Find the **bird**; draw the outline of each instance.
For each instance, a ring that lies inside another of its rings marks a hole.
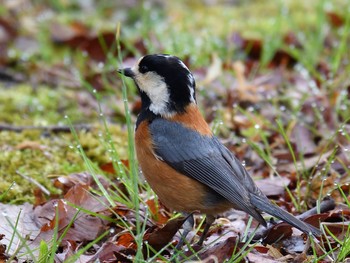
[[[187,235],[194,226],[193,211],[206,215],[205,226],[197,245],[202,245],[211,225],[215,220],[216,216],[232,208],[243,211],[250,215],[266,228],[267,224],[261,213],[265,212],[284,221],[310,236],[321,236],[321,230],[298,219],[286,211],[275,205],[267,198],[257,186],[245,168],[232,152],[226,148],[212,132],[197,106],[196,97],[196,84],[193,75],[185,64],[178,57],[166,54],[150,54],[142,57],[131,67],[119,69],[120,74],[133,79],[141,99],[141,110],[136,120],[135,135],[135,145],[137,159],[144,177],[163,204],[169,208],[187,215],[180,241],[175,248],[181,248]]]

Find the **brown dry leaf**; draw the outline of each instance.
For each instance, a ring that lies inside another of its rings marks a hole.
[[[108,162],[110,163],[107,163],[100,165],[100,169],[105,172],[111,174],[116,174],[114,167],[112,162]]]
[[[201,85],[207,85],[219,77],[222,73],[222,62],[218,55],[217,54],[213,54],[212,57],[212,61],[207,70],[206,76],[205,77],[203,81],[202,79]]]
[[[39,234],[40,230],[40,224],[34,219],[33,214],[33,205],[26,203],[22,205],[16,205],[4,204],[0,203],[0,233],[5,235],[1,241],[1,243],[8,246],[9,251],[7,252],[11,255],[16,252],[21,253],[21,252],[25,253],[26,249],[18,249],[21,245],[24,237],[29,239],[27,240],[32,240]],[[16,228],[16,232],[14,235],[13,225],[14,227],[16,220],[18,223]],[[12,237],[13,237],[12,244],[13,245],[9,246]]]
[[[326,161],[327,161],[328,157],[332,155],[333,151],[334,150],[329,150],[331,151],[326,152],[321,155],[314,156],[310,157],[304,159],[303,162],[299,161],[295,164],[292,162],[284,164],[278,164],[276,168],[278,172],[284,172],[282,171],[289,172],[293,172],[296,170],[295,167],[298,167],[298,169],[305,168],[303,169],[307,170]]]
[[[101,61],[105,61],[107,53],[111,50],[115,56],[116,54],[116,43],[115,32],[103,32],[97,35],[93,33],[84,25],[78,22],[73,23],[69,25],[56,24],[56,23],[51,25],[51,38],[54,43],[60,45],[65,45],[75,49],[79,49],[87,53],[92,60]]]
[[[146,201],[146,203],[151,213],[152,220],[160,224],[165,224],[169,219],[171,215],[166,209],[159,201],[156,204],[155,199],[150,199]]]
[[[237,80],[237,90],[239,101],[250,101],[248,102],[256,103],[261,100],[260,96],[257,92],[257,87],[253,85],[248,84],[248,83],[245,76],[245,70],[246,72],[245,66],[241,61],[237,61],[233,63],[233,68],[236,74]]]
[[[46,201],[47,203],[47,199],[43,191],[39,188],[35,188],[33,191],[33,194],[35,198],[35,206],[41,205],[45,203]]]
[[[277,50],[270,62],[270,66],[276,67],[279,66],[291,67],[295,65],[297,61],[297,60],[286,51],[280,49],[278,50]]]
[[[293,232],[292,230],[292,226],[291,226],[288,224],[283,222],[275,225],[270,229],[268,233],[264,239],[264,243],[271,244],[282,238],[285,239],[291,236]]]
[[[269,250],[270,249],[266,246],[259,245],[255,245],[254,248],[254,249],[260,253],[265,254],[267,254]]]
[[[135,255],[135,250],[130,248],[126,248],[122,246],[115,244],[115,242],[108,241],[103,243],[100,249],[90,258],[88,262],[97,262],[95,261],[104,262],[124,262],[122,263],[132,262],[132,259],[129,257]],[[86,262],[88,261],[84,261],[82,262]]]
[[[241,245],[237,240],[235,237],[230,237],[225,240],[225,241],[217,243],[212,246],[207,248],[204,252],[199,253],[199,258],[204,261],[214,255],[217,261],[218,262],[224,262],[224,261],[229,259],[232,257],[233,253],[237,253],[240,249]]]
[[[38,224],[42,225],[40,233],[33,241],[33,245],[38,245],[41,240],[49,241],[53,234],[56,224],[56,220],[58,220],[58,233],[61,235],[74,217],[78,211],[78,210],[67,204],[67,202],[73,203],[75,205],[96,213],[105,212],[108,208],[108,206],[105,199],[101,197],[94,197],[87,191],[88,187],[86,186],[76,185],[70,189],[65,196],[65,199],[56,200],[52,200],[41,206],[36,207],[34,210],[34,221]],[[63,240],[72,240],[81,242],[93,240],[98,237],[101,232],[106,229],[107,221],[97,217],[81,212],[79,212],[72,226],[68,231]],[[56,219],[56,209],[57,211],[58,219]]]
[[[118,56],[117,55],[115,32],[104,32],[96,36],[94,36],[87,39],[80,44],[78,48],[86,52],[90,57],[92,59],[96,61],[105,61],[107,58],[107,54],[108,52],[112,52],[114,57]]]
[[[25,141],[21,143],[17,145],[16,145],[15,149],[20,150],[28,149],[37,150],[43,150],[47,148],[47,146],[43,145],[36,141]]]
[[[268,249],[268,254],[274,258],[274,259],[278,259],[282,257],[283,257],[283,255],[279,250],[274,247],[270,245],[267,245],[267,247],[269,250]]]
[[[63,64],[55,64],[51,66],[39,64],[40,63],[36,63],[30,66],[32,71],[36,73],[31,75],[31,81],[36,84],[39,83],[43,83],[48,84],[52,86],[62,86],[72,88],[78,88],[82,86],[81,80],[80,80],[78,75],[74,74],[74,70],[72,70],[73,65],[68,66]]]
[[[135,250],[137,249],[137,245],[133,236],[128,232],[123,232],[125,233],[120,233],[116,241],[116,243],[119,247],[120,246],[127,248],[131,248]]]
[[[5,263],[9,257],[9,255],[7,255],[6,250],[7,246],[6,248],[6,245],[0,243],[0,262],[4,262]],[[6,236],[2,234],[1,234],[0,235],[0,241]]]
[[[321,222],[325,222],[322,224],[327,224],[325,225],[329,226],[329,230],[334,233],[334,235],[338,236],[339,234],[339,239],[342,240],[342,236],[341,238],[340,235],[344,235],[346,231],[349,224],[350,218],[350,209],[346,207],[344,208],[337,208],[332,211],[325,213],[318,214],[307,217],[304,221],[314,226],[318,227],[320,223]]]
[[[8,18],[2,17],[0,17],[0,32],[1,30],[0,39],[0,43],[7,43],[15,39],[18,34],[18,27],[16,27],[16,23],[15,22],[12,18],[6,17]]]
[[[56,178],[55,177],[54,183],[53,183],[55,187],[60,189],[65,193],[67,193],[72,187],[76,185],[80,185],[92,187],[92,188],[97,189],[98,186],[93,178],[90,173],[86,172],[80,172],[82,173],[77,173],[71,174],[67,176],[63,175]],[[110,186],[109,182],[102,177],[104,176],[98,175],[97,174],[98,181],[102,184],[104,188],[108,188]]]
[[[314,141],[313,135],[312,132],[303,125],[299,124],[301,123],[296,121],[292,123],[291,131],[289,137],[291,142],[294,143],[296,149],[295,154],[297,157],[301,155],[306,156],[304,155],[316,154],[317,147]]]
[[[112,84],[116,79],[116,72],[114,71],[107,71],[109,72],[105,72],[101,73],[100,72],[96,73],[93,73],[85,77],[85,79],[95,90],[100,91],[105,91],[106,89],[106,82]]]
[[[338,14],[334,12],[330,11],[327,11],[326,14],[329,21],[332,26],[336,28],[341,27],[343,24],[344,26],[345,19]]]
[[[16,23],[15,19],[10,18],[6,18],[2,16],[1,18],[0,16],[0,65],[6,65],[9,61],[8,52],[9,44],[17,37],[18,31],[17,23]]]
[[[51,34],[51,38],[54,43],[61,44],[65,43],[66,44],[73,46],[75,46],[75,42],[79,42],[79,37],[81,37],[81,39],[85,38],[90,34],[89,32],[89,28],[88,28],[83,24],[77,21],[73,21],[68,25],[64,25],[57,23],[53,23],[51,26],[50,30]]]
[[[259,62],[263,51],[263,47],[264,43],[258,39],[251,39],[242,37],[240,34],[235,32],[231,36],[230,40],[234,45],[238,47],[247,54],[250,60]],[[296,64],[296,59],[287,52],[282,49],[278,49],[273,56],[269,64],[270,67],[284,66],[291,67]],[[287,35],[283,37],[285,43],[291,45],[295,45],[293,46],[300,49],[300,42],[295,38],[297,37],[292,37],[292,33],[288,33]]]
[[[130,214],[131,210],[126,206],[122,204],[117,205],[116,207],[112,208],[114,212],[120,216],[121,217],[126,217]]]
[[[290,238],[283,240],[281,246],[282,244],[283,249],[287,251],[288,254],[291,254],[302,253],[305,249],[307,245],[305,240],[300,236],[291,236]]]
[[[108,52],[112,52],[115,57],[117,55],[116,38],[115,32],[107,32],[109,31],[97,33],[93,32],[86,26],[79,22],[75,21],[70,24],[66,25],[55,23],[51,25],[51,38],[54,43],[60,45],[68,46],[73,49],[78,49],[86,53],[93,60],[102,62],[106,60]],[[147,50],[144,42],[141,38],[134,41],[133,47],[135,48],[142,54],[146,54]],[[121,49],[127,52],[124,54],[124,58],[130,57],[134,53],[128,52],[125,46],[121,41]]]
[[[338,184],[346,194],[348,187],[349,189],[349,181],[350,179],[348,175],[346,174],[339,176],[339,174],[333,171],[330,171],[330,173],[327,177],[323,178],[318,177],[320,176],[315,176],[312,180],[310,186],[312,190],[312,197],[316,200],[320,196],[325,196],[329,194],[336,202],[343,203],[344,199],[342,195],[338,189]],[[322,190],[322,193],[319,192]]]
[[[109,173],[114,174],[118,174],[115,170],[112,162],[108,162],[110,163],[107,163],[100,165],[101,170],[106,172]],[[122,159],[120,160],[123,165],[127,168],[129,168],[129,160],[125,159]]]
[[[147,232],[144,237],[144,241],[147,241],[148,245],[154,249],[155,251],[159,251],[160,250],[168,244],[170,243],[176,233],[181,227],[185,221],[187,219],[183,217],[175,219],[169,221],[164,227],[148,230],[154,232]],[[145,257],[148,253],[148,249],[146,245],[144,247],[144,252],[143,250]]]
[[[350,222],[342,222],[336,223],[328,222],[324,222],[322,225],[326,228],[328,229],[328,231],[326,230],[326,234],[329,231],[340,240],[345,240],[348,236],[347,237],[348,230],[350,226]]]
[[[247,257],[249,261],[249,262],[254,263],[281,263],[286,262],[288,261],[284,261],[276,260],[272,258],[267,255],[262,254],[258,254],[250,252],[251,253],[248,253]]]
[[[56,253],[55,258],[56,260],[60,260],[57,262],[63,262],[67,259],[72,256],[76,253],[77,246],[76,242],[72,241],[65,241],[61,243],[60,248],[60,252]],[[80,263],[79,259],[77,262],[79,262]]]
[[[255,126],[260,128],[258,129],[262,129],[264,128],[264,124],[262,118],[259,116],[254,114],[250,114],[249,112],[249,116],[245,116],[240,114],[235,114],[233,117],[232,121],[233,125],[233,129],[246,129],[254,127]],[[251,136],[249,139],[256,142],[261,140],[261,136],[257,132],[255,136]]]
[[[260,180],[255,181],[255,182],[262,192],[267,196],[276,196],[283,195],[285,192],[286,187],[289,185],[290,181],[291,180],[285,177],[276,177],[274,178],[267,178]]]
[[[299,48],[302,48],[302,44],[301,43],[297,37],[297,35],[296,34],[292,32],[289,32],[285,34],[283,38],[283,42],[288,45],[291,46],[301,49]]]

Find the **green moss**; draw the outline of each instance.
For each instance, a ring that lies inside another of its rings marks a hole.
[[[32,178],[47,188],[53,194],[59,193],[59,190],[53,186],[50,177],[54,176],[67,175],[74,172],[80,172],[86,170],[82,159],[73,145],[77,145],[71,134],[52,134],[45,136],[39,131],[25,131],[21,133],[2,131],[0,135],[1,140],[0,153],[0,176],[2,179],[0,182],[0,195],[10,187],[13,182],[16,183],[1,201],[6,202],[17,203],[25,201],[34,201],[33,190],[36,186],[29,182],[17,173],[18,172]],[[80,143],[89,158],[99,165],[109,162],[108,150],[105,149],[102,139],[98,134],[101,134],[102,127],[97,126],[90,132],[82,131],[78,132]],[[113,141],[119,151],[118,153],[121,157],[125,157],[126,142],[125,133],[116,126],[110,127]]]
[[[20,133],[7,131],[0,131],[0,178],[0,195],[10,187],[14,181],[15,184],[1,202],[19,203],[25,201],[34,201],[33,190],[35,186],[17,173],[18,172],[32,178],[44,186],[54,195],[60,192],[53,186],[49,176],[67,175],[74,172],[80,172],[86,169],[84,164],[75,147],[77,143],[70,133],[62,133],[52,134],[42,130],[24,130]],[[52,88],[41,86],[35,89],[28,85],[20,85],[7,88],[0,88],[0,122],[17,126],[40,126],[65,124],[63,116],[68,115],[73,123],[84,123],[92,125],[91,131],[80,130],[78,134],[80,143],[89,158],[98,165],[110,162],[105,140],[99,135],[104,134],[104,129],[99,123],[98,115],[95,109],[83,110],[78,108],[79,104],[77,100],[77,90],[71,90],[58,87]],[[112,137],[120,156],[125,156],[126,142],[126,133],[118,126],[111,126],[110,130]]]
[[[22,84],[17,86],[12,86],[8,88],[0,87],[0,122],[21,125],[32,125],[36,126],[41,125],[56,124],[63,123],[64,119],[64,115],[68,115],[73,122],[77,120],[82,121],[91,119],[93,117],[97,118],[97,113],[93,112],[88,116],[81,111],[77,110],[77,100],[75,99],[77,91],[66,89],[59,87],[52,88],[45,86],[41,86],[34,88],[26,84]]]

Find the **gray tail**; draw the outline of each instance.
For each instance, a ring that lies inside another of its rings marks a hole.
[[[271,203],[266,199],[257,195],[250,195],[251,203],[258,209],[278,218],[283,221],[284,221],[300,230],[309,235],[311,233],[315,236],[321,236],[322,232],[318,229],[298,219],[289,213],[276,206]]]

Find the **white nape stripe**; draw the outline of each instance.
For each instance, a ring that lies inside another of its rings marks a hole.
[[[190,101],[194,103],[196,103],[195,98],[195,89],[194,84],[195,86],[194,82],[195,84],[194,76],[193,78],[192,74],[188,74],[188,77],[187,75],[190,85],[188,87],[190,91]]]
[[[188,88],[190,92],[190,98],[189,98],[191,102],[196,103],[194,96],[194,85],[195,81],[192,74],[190,72],[186,65],[180,60],[178,60],[179,65],[180,65],[188,71],[187,77],[189,82]]]

